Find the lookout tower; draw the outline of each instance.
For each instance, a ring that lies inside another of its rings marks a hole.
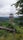
[[[14,19],[13,15],[14,14],[10,13],[9,20],[10,23],[13,23]]]

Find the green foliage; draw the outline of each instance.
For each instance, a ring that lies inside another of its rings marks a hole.
[[[16,22],[14,19],[15,23],[14,25],[13,25],[7,22],[1,22],[0,25],[1,23],[4,28],[4,26],[8,28],[12,28],[13,29],[14,28],[18,31],[15,33],[19,34],[23,33],[23,29],[21,27],[23,26],[19,27],[18,23],[19,25],[18,20],[20,19],[16,19]],[[5,39],[7,37],[8,31],[2,30],[0,32],[0,37],[4,35]]]
[[[11,6],[15,5],[16,9],[19,5],[20,8],[22,8],[22,9],[18,9],[16,10],[20,10],[15,14],[19,14],[17,15],[22,14],[23,14],[23,5],[23,0],[19,0],[14,4]]]
[[[4,30],[0,30],[0,37],[3,35],[5,31]]]

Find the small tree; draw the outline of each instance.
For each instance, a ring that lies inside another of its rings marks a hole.
[[[11,5],[11,6],[15,5],[17,11],[18,10],[18,12],[16,12],[17,15],[20,15],[18,14],[22,15],[20,18],[21,20],[19,21],[23,20],[22,17],[23,16],[23,0],[18,0],[16,3]],[[22,22],[19,23],[22,24]],[[20,8],[18,8],[18,7],[19,7]]]

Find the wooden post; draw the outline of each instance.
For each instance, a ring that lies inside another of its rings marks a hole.
[[[15,28],[13,31],[13,40],[15,40]]]

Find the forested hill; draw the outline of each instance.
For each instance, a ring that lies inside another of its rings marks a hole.
[[[9,18],[10,17],[0,17],[0,21],[7,21]],[[15,18],[17,18],[16,16]]]
[[[0,21],[4,21],[8,20],[8,17],[0,17]]]
[[[0,17],[0,21],[7,21],[9,18],[10,17]],[[16,20],[19,21],[19,20],[23,21],[23,16],[21,16],[17,17],[14,18],[16,22]]]

